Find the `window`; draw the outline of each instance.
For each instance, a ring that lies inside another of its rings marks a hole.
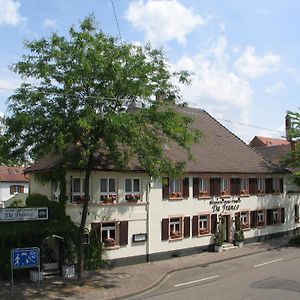
[[[136,202],[140,200],[141,200],[140,183],[140,179],[136,178],[129,178],[125,179],[125,199],[130,202]]]
[[[169,185],[170,193],[170,198],[181,198],[182,196],[182,190],[181,179],[177,179],[171,178],[170,181],[170,187]]]
[[[273,178],[272,181],[272,189],[273,193],[280,193],[280,178]]]
[[[207,215],[200,215],[199,218],[199,233],[200,235],[204,234],[208,234],[210,230],[209,229],[209,216]]]
[[[268,209],[267,212],[267,225],[271,225],[284,223],[285,221],[285,208],[275,208],[271,209]]]
[[[10,193],[11,195],[15,194],[24,193],[24,186],[20,185],[14,185],[10,186]]]
[[[241,178],[240,181],[240,190],[241,188],[240,193],[242,195],[248,195],[249,193],[249,182],[248,178]]]
[[[265,211],[263,210],[258,210],[257,213],[257,225],[258,227],[266,225],[265,224]]]
[[[229,186],[229,179],[227,178],[222,178],[221,181],[221,195],[227,195],[231,194],[228,192],[230,191]]]
[[[112,247],[116,246],[117,242],[116,241],[116,223],[102,223],[101,230],[101,240],[105,247]]]
[[[170,218],[169,225],[169,233],[170,239],[181,238],[182,236],[182,218]]]
[[[240,214],[240,218],[241,226],[243,229],[248,228],[249,228],[249,212],[241,212]]]
[[[264,178],[258,178],[257,180],[257,184],[258,194],[264,194],[265,192],[265,182]]]
[[[204,197],[209,195],[209,182],[207,178],[199,178],[199,197]]]
[[[116,180],[113,178],[101,178],[100,181],[100,200],[104,202],[105,203],[112,203],[116,201]]]
[[[72,201],[79,201],[84,199],[85,183],[85,178],[72,177]]]

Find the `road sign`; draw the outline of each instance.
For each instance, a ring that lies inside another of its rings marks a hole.
[[[40,249],[36,247],[32,247],[34,248],[20,248],[12,249],[11,254],[11,265],[12,269],[25,268],[30,268],[39,267],[40,263]]]

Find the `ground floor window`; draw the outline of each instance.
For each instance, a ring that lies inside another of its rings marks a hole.
[[[182,218],[170,218],[169,226],[170,238],[172,239],[177,238],[181,238],[182,236]]]
[[[14,185],[10,186],[10,193],[11,195],[20,193],[24,193],[24,186],[22,185]]]
[[[257,226],[265,226],[265,210],[260,210],[258,211],[257,212]]]
[[[161,228],[161,239],[164,240],[169,240],[185,238],[189,238],[190,236],[190,219],[189,215],[184,217],[173,217],[162,219],[161,223],[162,227]]]
[[[268,209],[267,212],[267,225],[271,225],[284,223],[285,221],[285,209],[283,208],[274,208],[272,209]]]
[[[250,224],[249,223],[249,213],[248,211],[246,212],[241,212],[240,215],[240,219],[241,227],[244,229],[249,228]]]

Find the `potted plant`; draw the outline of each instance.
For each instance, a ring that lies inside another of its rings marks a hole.
[[[215,233],[214,240],[214,251],[217,252],[221,252],[223,250],[224,234],[224,227],[222,223],[220,221],[218,225],[217,232]]]
[[[115,247],[116,245],[116,243],[114,239],[112,238],[108,238],[104,240],[104,247],[111,248],[111,247]]]
[[[76,252],[76,248],[74,243],[70,238],[66,240],[65,244],[64,259],[62,267],[62,273],[63,277],[74,277],[75,275],[75,266],[77,258]]]
[[[241,223],[238,217],[236,217],[235,224],[235,235],[234,233],[235,241],[235,245],[239,247],[240,248],[244,247],[243,246],[244,237],[244,233],[243,229],[241,225]]]

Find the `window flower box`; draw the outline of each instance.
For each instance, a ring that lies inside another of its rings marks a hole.
[[[258,222],[257,226],[258,225],[260,227],[265,226],[265,222]]]
[[[129,202],[136,202],[141,200],[141,194],[126,194],[125,196],[125,200]]]
[[[230,197],[230,193],[225,189],[226,190],[221,191],[221,196],[224,197]]]
[[[249,223],[247,222],[243,223],[242,224],[242,228],[245,229],[249,228]]]
[[[209,233],[208,229],[200,229],[199,232],[200,235],[204,235]]]
[[[104,247],[111,248],[116,246],[116,244],[115,240],[111,238],[108,238],[104,240]]]
[[[209,194],[207,190],[203,190],[205,191],[200,191],[199,194],[199,198],[209,197]]]
[[[172,199],[181,199],[182,197],[182,193],[180,192],[173,192],[171,193],[169,198]]]
[[[116,195],[110,194],[112,195],[102,195],[100,196],[100,200],[104,203],[115,203],[116,199]]]
[[[170,238],[172,239],[181,238],[182,236],[181,232],[179,231],[174,231],[170,233]]]

